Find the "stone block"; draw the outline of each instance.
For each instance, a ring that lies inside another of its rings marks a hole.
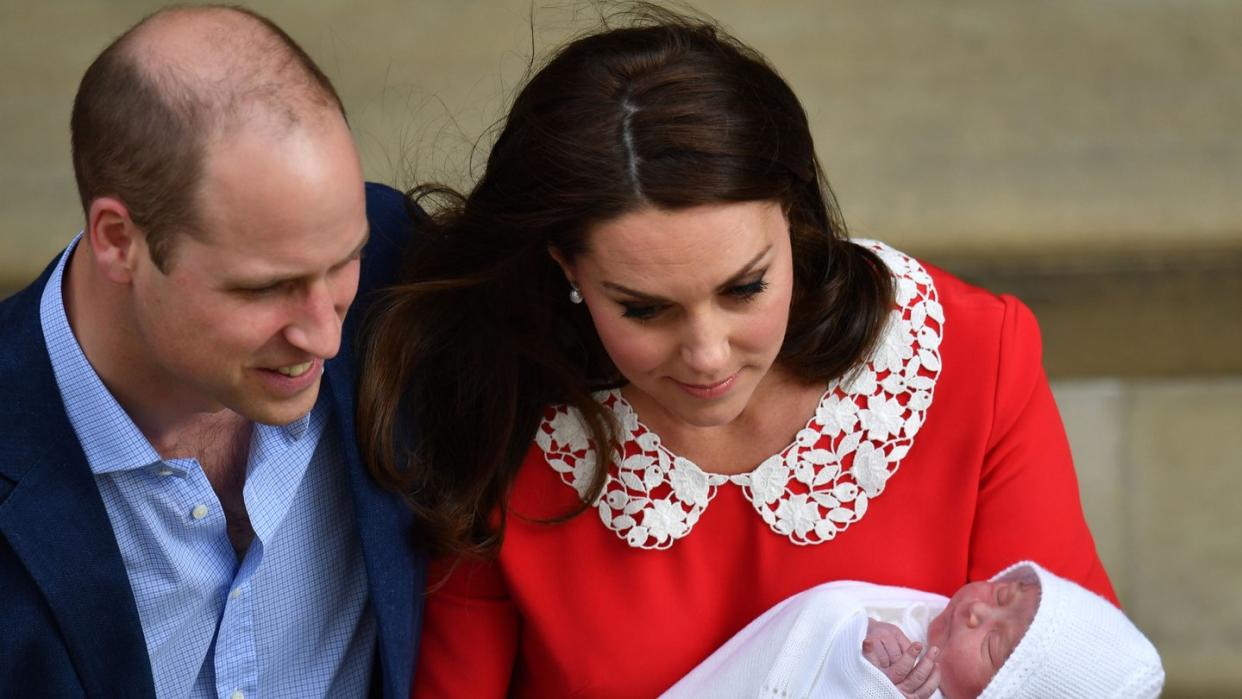
[[[1125,384],[1117,379],[1055,381],[1052,385],[1072,449],[1084,510],[1100,556],[1124,605],[1128,596],[1127,566],[1124,530],[1125,496],[1123,462]]]
[[[1242,593],[1242,546],[1239,541],[1242,519],[1238,493],[1242,493],[1242,379],[1232,378],[1134,383],[1129,392],[1125,453],[1125,536],[1129,563],[1127,609],[1137,624],[1146,631],[1164,655],[1170,691],[1191,694],[1238,691],[1242,679]]]

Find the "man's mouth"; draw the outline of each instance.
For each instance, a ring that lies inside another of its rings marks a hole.
[[[285,376],[292,377],[298,377],[305,373],[313,366],[313,362],[306,362],[302,363],[280,367],[276,369],[277,372]]]

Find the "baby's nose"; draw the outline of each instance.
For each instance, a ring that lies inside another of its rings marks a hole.
[[[977,628],[992,611],[991,605],[983,601],[976,601],[968,603],[965,612],[967,616],[966,623],[969,628]]]

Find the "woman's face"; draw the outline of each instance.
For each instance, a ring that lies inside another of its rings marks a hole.
[[[673,211],[645,208],[599,225],[589,231],[587,250],[570,262],[557,257],[570,281],[579,287],[603,345],[622,375],[628,380],[630,399],[664,414],[660,416],[701,428],[727,424],[742,413],[771,367],[782,345],[788,320],[793,284],[789,227],[779,203],[760,201],[707,205]]]

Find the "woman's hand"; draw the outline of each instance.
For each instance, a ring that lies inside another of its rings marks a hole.
[[[938,687],[940,678],[939,669],[935,662],[940,650],[934,647],[920,657],[922,644],[910,641],[900,629],[892,624],[868,619],[868,629],[862,645],[863,656],[889,678],[906,699],[927,699]]]

